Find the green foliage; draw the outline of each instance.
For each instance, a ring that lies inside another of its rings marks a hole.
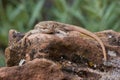
[[[2,55],[0,51],[0,67],[5,66],[5,61],[3,53]]]
[[[7,45],[7,40],[8,30],[12,28],[17,30],[21,32],[25,32],[32,28],[38,22],[44,20],[53,20],[62,22],[67,23],[74,24],[80,26],[82,26],[87,29],[91,31],[98,31],[108,29],[113,29],[119,31],[120,29],[120,0],[28,0],[0,0],[0,40],[0,44],[5,45]]]
[[[113,0],[115,1],[111,0],[74,0],[73,3],[74,4],[69,4],[65,1],[67,0],[54,0],[55,6],[57,7],[54,7],[53,11],[56,17],[57,19],[58,17],[58,22],[60,19],[60,21],[69,23],[81,25],[89,30],[94,31],[98,31],[108,29],[112,29],[116,30],[120,29],[119,27],[120,25],[120,18],[119,20],[120,14],[120,1],[118,0]]]
[[[7,41],[8,43],[7,39],[8,31],[11,29],[15,29],[19,31],[24,32],[32,28],[36,20],[40,20],[39,21],[42,19],[41,16],[40,12],[43,6],[44,2],[44,0],[35,0],[37,1],[32,0],[26,1],[28,0],[21,0],[21,2],[17,1],[19,0],[16,1],[10,0],[6,3],[3,6],[3,0],[0,0],[0,17],[1,15],[0,20],[0,44],[5,45],[7,45]]]

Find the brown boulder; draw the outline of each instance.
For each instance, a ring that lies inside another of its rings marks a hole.
[[[22,66],[7,67],[1,68],[0,69],[0,80],[49,80],[47,79],[52,80],[71,80],[69,76],[68,76],[60,70],[60,66],[59,66],[55,63],[49,60],[43,59],[36,59],[27,63]]]
[[[50,28],[50,30],[49,31],[49,27],[53,27],[55,22],[48,24],[46,21],[45,25],[41,24],[36,25],[34,29],[30,31],[25,34],[23,34],[14,30],[10,30],[9,35],[9,46],[6,48],[5,53],[6,59],[6,63],[8,67],[0,68],[0,80],[51,80],[75,80],[88,79],[92,80],[105,79],[105,80],[116,77],[116,79],[120,80],[118,76],[120,72],[116,72],[116,70],[120,71],[119,69],[120,65],[119,63],[120,61],[120,33],[111,30],[103,31],[95,33],[102,41],[104,44],[107,52],[108,62],[111,64],[108,66],[104,65],[103,59],[103,55],[101,47],[98,43],[98,42],[91,38],[81,33],[76,30],[73,30],[69,29],[69,26],[62,26],[64,25],[59,24],[60,28],[54,30]],[[18,66],[23,59],[25,60],[25,64],[21,65],[23,66]],[[40,27],[37,27],[38,25],[44,29],[37,29]],[[67,30],[63,28],[61,27],[65,27],[68,29]],[[115,75],[111,75],[115,73],[117,76]],[[48,29],[45,28],[47,25]],[[109,74],[111,77],[108,78]]]

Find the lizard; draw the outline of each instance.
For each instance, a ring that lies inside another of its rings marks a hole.
[[[40,33],[40,32],[48,34],[56,33],[62,31],[60,30],[69,31],[77,31],[92,38],[97,41],[100,45],[101,46],[104,58],[104,61],[107,62],[107,55],[104,44],[103,43],[99,37],[93,33],[81,27],[76,26],[68,24],[66,24],[54,21],[41,21],[43,22],[39,22],[39,23],[35,25],[34,29],[30,31],[27,33],[26,34],[21,41],[23,46],[25,41],[24,40],[29,36],[32,34],[36,33]]]

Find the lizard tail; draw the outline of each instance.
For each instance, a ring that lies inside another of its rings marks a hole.
[[[98,36],[97,36],[91,32],[83,28],[71,25],[68,25],[69,30],[71,27],[71,30],[75,30],[79,32],[88,36],[89,36],[97,41],[101,46],[104,58],[104,61],[107,61],[107,55],[104,44],[103,43]],[[66,28],[67,28],[67,27],[66,26]]]

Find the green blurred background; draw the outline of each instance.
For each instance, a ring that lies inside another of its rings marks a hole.
[[[112,29],[116,31],[120,31],[120,0],[0,0],[0,66],[5,66],[4,54],[4,50],[7,45],[8,41],[8,31],[11,29],[15,29],[21,32],[25,32],[33,28],[34,25],[40,21],[51,20],[67,23],[76,25],[81,26],[89,30],[94,32],[103,30]]]

